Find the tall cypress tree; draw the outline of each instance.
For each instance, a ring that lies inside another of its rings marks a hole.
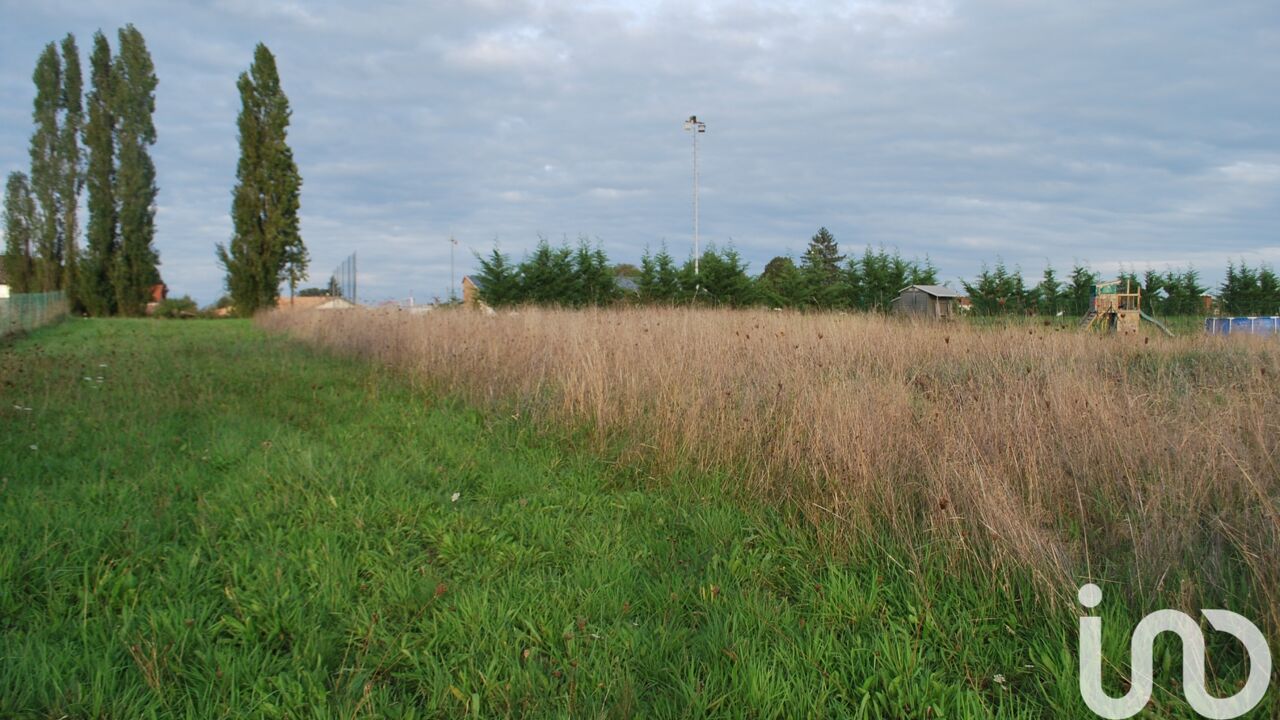
[[[7,178],[3,214],[6,241],[3,259],[5,274],[14,293],[31,293],[35,283],[35,272],[32,254],[33,241],[38,231],[35,205],[26,174],[12,171]]]
[[[839,304],[841,294],[841,264],[845,258],[840,254],[836,240],[827,228],[821,227],[811,239],[808,246],[801,259],[800,270],[806,289],[806,303],[825,308]]]
[[[119,30],[119,53],[114,64],[114,111],[118,122],[116,140],[119,163],[115,182],[115,195],[118,202],[120,247],[114,271],[116,280],[114,284],[118,312],[127,315],[141,314],[150,286],[159,282],[158,256],[153,246],[155,231],[155,202],[158,191],[154,164],[148,149],[157,141],[153,119],[157,81],[153,63],[141,33],[131,24]]]
[[[232,207],[233,235],[229,249],[219,243],[216,254],[227,273],[227,284],[238,313],[245,315],[275,305],[282,280],[306,277],[307,251],[300,235],[298,216],[302,181],[286,138],[291,113],[286,95],[282,90],[274,56],[261,42],[256,48],[249,71],[241,74],[237,84],[242,104],[238,122],[240,150]]]
[[[87,245],[81,273],[81,300],[88,312],[96,316],[110,315],[116,311],[116,298],[113,286],[119,249],[118,218],[115,196],[115,140],[116,122],[113,102],[115,79],[110,46],[107,38],[100,31],[95,34],[90,59],[90,90],[87,101],[87,123],[84,129],[84,143],[87,153],[86,181],[88,214]]]
[[[79,52],[74,35],[69,34],[62,40],[62,77],[60,105],[62,111],[58,152],[59,168],[58,203],[62,213],[60,228],[62,239],[62,265],[59,286],[67,291],[73,307],[82,307],[79,297],[79,284],[77,278],[79,267],[78,238],[79,234],[78,213],[80,193],[84,183],[81,164],[80,135],[83,125],[82,80]]]
[[[56,44],[48,43],[39,57],[33,76],[36,92],[33,107],[33,118],[35,129],[30,142],[31,173],[30,182],[36,204],[35,275],[34,289],[43,292],[57,290],[62,280],[62,239],[61,226],[63,218],[59,205],[60,189],[60,134],[58,124],[58,115],[62,91],[62,67]]]

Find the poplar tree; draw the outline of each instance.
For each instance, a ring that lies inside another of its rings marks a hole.
[[[227,273],[227,285],[239,314],[246,315],[275,304],[282,281],[305,278],[308,259],[299,229],[300,190],[302,181],[286,138],[291,113],[287,97],[282,89],[274,56],[264,44],[258,43],[249,71],[240,75],[238,85],[242,106],[238,121],[240,151],[232,207],[233,233],[229,249],[220,243],[217,248],[218,257]]]
[[[6,278],[14,293],[27,293],[32,291],[35,281],[35,272],[32,254],[33,241],[39,228],[37,227],[35,205],[27,177],[23,172],[11,172],[7,178],[3,214],[6,241],[3,261]]]
[[[33,76],[36,92],[33,104],[33,119],[35,130],[31,138],[29,151],[31,163],[30,185],[36,204],[35,226],[35,282],[32,289],[42,292],[57,290],[62,280],[62,240],[61,225],[63,217],[59,204],[60,190],[60,134],[58,124],[58,111],[61,104],[62,84],[62,67],[56,44],[48,43],[39,57]]]
[[[153,246],[155,231],[156,171],[148,149],[157,140],[153,119],[157,81],[152,60],[141,34],[131,23],[118,31],[119,53],[113,65],[114,87],[112,104],[117,122],[116,145],[119,161],[114,189],[118,210],[120,248],[113,267],[115,298],[118,312],[125,315],[140,315],[147,300],[149,287],[159,282],[158,256]]]
[[[74,35],[68,34],[61,43],[62,58],[61,91],[60,97],[61,121],[58,149],[58,202],[62,215],[59,229],[62,240],[61,276],[58,285],[67,291],[73,307],[80,307],[78,273],[80,263],[78,248],[79,225],[78,220],[79,198],[84,183],[81,163],[80,136],[83,124],[82,79],[79,52]]]
[[[87,246],[81,274],[81,300],[89,314],[100,316],[115,314],[116,298],[113,286],[117,271],[117,257],[119,253],[118,218],[114,188],[116,175],[114,158],[116,118],[113,96],[115,89],[115,79],[110,46],[106,36],[99,31],[95,34],[90,59],[90,76],[91,88],[87,100],[87,122],[84,129],[84,143],[87,154],[86,178],[88,215],[87,232]]]

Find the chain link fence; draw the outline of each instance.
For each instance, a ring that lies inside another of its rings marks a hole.
[[[356,254],[354,253],[345,259],[333,272],[330,277],[327,290],[331,296],[345,299],[352,304],[358,304],[357,289]]]
[[[0,338],[18,332],[28,331],[55,322],[68,314],[68,301],[64,291],[40,293],[18,294],[0,298]]]

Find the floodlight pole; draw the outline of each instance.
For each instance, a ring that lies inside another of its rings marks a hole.
[[[694,264],[695,276],[699,274],[700,256],[699,229],[699,202],[698,141],[698,135],[706,131],[705,123],[697,120],[696,116],[691,116],[684,122],[684,130],[692,132],[693,138],[693,228],[694,250]]]
[[[449,295],[451,304],[456,300],[455,287],[456,287],[455,262],[455,252],[458,242],[455,237],[450,236],[450,243],[451,253],[450,262],[451,278]]]

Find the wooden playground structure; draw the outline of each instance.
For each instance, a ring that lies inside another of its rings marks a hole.
[[[1166,335],[1172,337],[1173,333],[1163,324],[1141,310],[1141,289],[1133,287],[1131,282],[1125,281],[1122,293],[1121,280],[1111,280],[1095,284],[1089,310],[1081,321],[1081,327],[1087,330],[1098,328],[1110,333],[1137,334],[1141,320],[1145,320],[1158,328]]]

